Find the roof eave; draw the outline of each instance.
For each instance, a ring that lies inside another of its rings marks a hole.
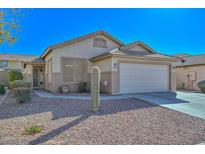
[[[200,63],[198,64],[191,64],[179,65],[175,65],[175,67],[185,67],[196,66],[205,65],[205,63]]]
[[[99,31],[85,35],[72,39],[71,40],[56,44],[56,45],[49,46],[43,53],[41,56],[41,58],[45,58],[45,57],[50,51],[54,49],[63,47],[67,45],[71,45],[72,44],[88,38],[90,38],[100,34],[105,36],[107,37],[120,46],[124,46],[125,44],[119,40],[108,33],[104,31]]]
[[[135,59],[150,60],[157,60],[170,62],[174,63],[172,62],[177,62],[177,59],[172,57],[168,58],[156,57],[146,57],[134,56],[130,56],[122,54],[117,54],[109,53],[109,54],[97,57],[91,58],[90,61],[93,62],[104,59],[105,58],[112,57],[110,56],[114,57],[125,58]]]
[[[40,57],[40,58],[44,59],[48,53],[52,50],[51,48],[47,48]]]
[[[93,62],[104,59],[105,58],[106,58],[110,57],[114,54],[110,53],[109,54],[101,56],[94,57],[89,59],[89,61]]]
[[[140,41],[136,41],[131,43],[130,43],[120,48],[122,50],[126,50],[138,45],[140,45],[147,49],[150,53],[155,53],[155,54],[159,52],[157,52],[152,48],[145,44],[144,42]]]
[[[147,57],[135,56],[131,56],[119,54],[113,54],[114,57],[128,58],[132,59],[136,59],[149,60],[156,60],[165,61],[172,62],[176,62],[176,59],[175,58],[171,58],[157,57]]]

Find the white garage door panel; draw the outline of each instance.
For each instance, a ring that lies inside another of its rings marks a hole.
[[[151,92],[164,91],[168,91],[169,89],[169,67],[166,65],[159,65],[143,64],[123,63],[121,63],[120,66],[120,93],[126,93],[145,92]]]

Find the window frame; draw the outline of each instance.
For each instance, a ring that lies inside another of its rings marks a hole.
[[[86,80],[87,63],[87,61],[85,64],[86,59],[74,58],[66,57],[62,57],[61,59],[62,63],[62,67],[61,71],[62,69],[63,81],[65,83],[76,83],[81,82]],[[64,61],[69,60],[69,63],[72,63],[67,65],[72,65],[73,69],[72,74],[73,74],[70,78],[74,79],[72,81],[67,79],[66,77],[66,73],[67,73],[69,72],[65,72],[64,68],[66,64],[65,64],[66,62]],[[79,71],[79,68],[81,68],[84,70]],[[80,77],[80,78],[77,77],[81,76]],[[81,72],[80,74],[78,73]]]
[[[93,41],[93,47],[104,48],[108,48],[107,41],[106,39],[102,38],[94,38]],[[98,41],[104,41],[104,44],[102,45],[101,46],[98,42],[97,44]]]

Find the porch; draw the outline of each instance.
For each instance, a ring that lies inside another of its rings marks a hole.
[[[32,83],[32,89],[44,89],[45,87],[45,61],[42,59],[38,58],[32,61],[28,61],[24,62],[23,67],[24,72],[23,70],[23,72],[24,80],[28,81]]]

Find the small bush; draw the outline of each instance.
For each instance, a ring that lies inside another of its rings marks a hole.
[[[11,89],[18,88],[22,87],[21,88],[23,87],[26,88],[31,88],[31,83],[26,81],[20,80],[16,80],[9,83],[10,90]]]
[[[30,101],[31,99],[31,90],[32,89],[23,87],[21,88],[15,88],[13,89],[14,97],[15,98],[17,103],[23,103],[27,101]]]
[[[205,80],[203,80],[197,83],[197,84],[200,89],[204,94],[205,92]]]
[[[79,92],[86,92],[86,82],[80,82],[78,86],[79,90]]]
[[[23,74],[19,71],[9,71],[8,74],[8,82],[14,81],[17,80],[23,80]]]
[[[41,126],[35,125],[33,125],[27,128],[25,128],[24,132],[26,135],[30,135],[34,134],[39,133],[43,130],[43,127]]]
[[[5,89],[4,84],[0,83],[0,95],[3,95],[5,93]]]

